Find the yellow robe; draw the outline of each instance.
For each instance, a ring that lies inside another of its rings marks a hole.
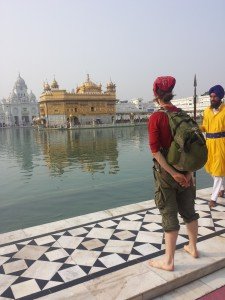
[[[206,138],[206,142],[208,150],[208,159],[205,166],[206,171],[213,176],[225,176],[225,136],[220,138]],[[218,113],[214,114],[213,110],[209,107],[204,111],[203,124],[202,122],[201,130],[207,133],[225,132],[225,104],[221,103]]]

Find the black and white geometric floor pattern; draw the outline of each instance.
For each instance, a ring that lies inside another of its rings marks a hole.
[[[66,230],[19,241],[9,244],[0,247],[0,297],[10,299],[34,299],[69,287],[128,266],[163,254],[164,250],[164,236],[161,224],[161,217],[158,210],[154,207],[148,210],[144,210],[133,213],[110,218],[93,223],[89,223],[83,226],[70,228]],[[225,206],[219,205],[210,210],[208,206],[208,201],[198,198],[196,201],[196,209],[200,215],[199,224],[199,232],[198,241],[207,239],[225,232]],[[181,222],[181,227],[177,243],[179,249],[188,241],[185,229],[185,225]]]

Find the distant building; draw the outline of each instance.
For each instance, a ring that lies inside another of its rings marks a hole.
[[[38,104],[35,96],[32,91],[29,94],[27,91],[27,86],[23,78],[19,74],[12,91],[7,99],[2,99],[0,106],[0,126],[12,126],[14,125],[18,126],[25,125],[30,125],[35,117],[38,116]]]
[[[63,89],[59,89],[59,85],[55,79],[51,85],[44,83],[44,90],[39,100],[40,116],[45,119],[46,125],[51,127],[54,126],[72,127],[75,125],[95,124],[104,123],[112,123],[115,117],[116,91],[116,85],[110,81],[107,85],[105,93],[102,90],[102,84],[96,84],[90,80],[89,74],[87,76],[87,80],[76,88],[76,92],[68,92]]]
[[[194,107],[193,96],[191,97],[177,99],[173,99],[171,102],[176,106],[182,109],[187,112],[191,115],[193,115],[194,109]],[[196,104],[196,110],[197,116],[202,116],[205,109],[210,106],[210,96],[205,93],[204,95],[198,96],[197,95]],[[158,107],[157,103],[155,102],[156,107]],[[223,101],[224,103],[224,98]]]
[[[129,101],[127,100],[118,100],[116,106],[116,113],[129,112],[133,112],[138,113],[145,112],[145,113],[149,112],[153,112],[155,108],[155,106],[153,102],[144,102],[142,98],[134,98]]]
[[[192,115],[194,111],[194,106],[193,97],[186,97],[188,98],[174,99],[173,98],[172,103],[176,106],[188,112]],[[206,108],[210,106],[210,99],[209,95],[200,96],[197,96],[196,103],[196,108],[197,116],[199,116],[203,115],[203,112]],[[224,102],[224,99],[223,100]]]
[[[151,102],[144,102],[142,98],[134,98],[129,101],[127,100],[121,100],[117,102],[116,107],[116,121],[119,122],[130,122],[128,121],[135,122],[143,122],[147,120],[150,114],[154,111],[155,107],[155,105]]]

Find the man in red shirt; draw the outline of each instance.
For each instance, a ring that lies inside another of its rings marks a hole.
[[[195,191],[193,186],[191,173],[187,172],[180,172],[166,162],[166,155],[173,139],[170,129],[168,115],[162,110],[165,109],[171,111],[178,111],[179,109],[170,102],[174,96],[172,92],[176,82],[175,78],[168,76],[163,76],[156,79],[153,86],[155,101],[160,105],[161,109],[153,113],[149,119],[148,127],[149,133],[149,142],[154,161],[153,172],[155,180],[155,201],[156,205],[159,210],[162,217],[162,226],[165,232],[165,257],[161,260],[150,260],[149,264],[154,267],[170,271],[174,271],[174,256],[178,234],[180,227],[178,217],[178,212],[185,222],[187,227],[187,231],[189,238],[189,244],[184,246],[184,250],[196,258],[198,257],[198,253],[196,245],[197,240],[198,226],[197,220],[200,216],[195,212],[194,205],[194,199]]]

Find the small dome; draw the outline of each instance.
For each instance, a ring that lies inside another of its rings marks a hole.
[[[43,85],[44,91],[50,91],[51,89],[49,84],[48,83],[48,82],[45,83],[44,81]]]
[[[110,80],[107,84],[107,92],[111,93],[115,93],[116,91],[116,86],[111,80],[110,78]]]
[[[111,80],[107,83],[107,87],[115,87],[115,85]]]
[[[59,87],[58,83],[57,82],[55,79],[55,77],[51,85],[51,88],[56,89],[60,88]]]

